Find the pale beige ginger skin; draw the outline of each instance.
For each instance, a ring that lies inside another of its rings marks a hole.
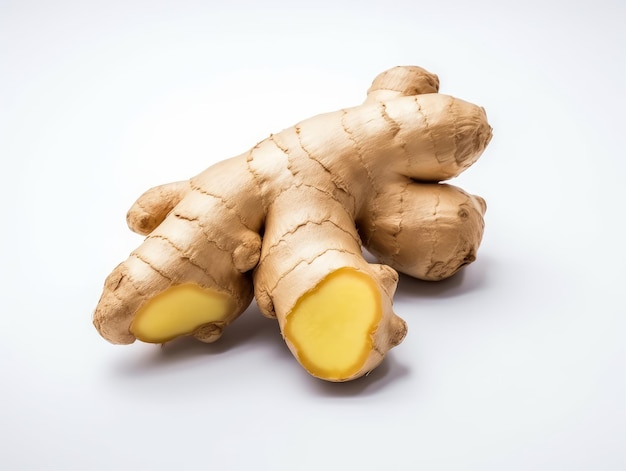
[[[403,341],[407,324],[393,313],[392,300],[398,279],[396,270],[427,281],[444,279],[474,259],[483,234],[485,201],[449,184],[437,183],[459,175],[479,158],[492,136],[483,108],[438,92],[439,78],[419,67],[397,67],[381,73],[374,81],[363,105],[313,117],[264,140],[244,154],[216,164],[190,180],[153,188],[140,197],[128,213],[129,228],[148,237],[108,278],[93,320],[100,333],[112,343],[131,343],[136,339],[130,330],[134,315],[143,304],[172,285],[191,283],[228,295],[233,301],[233,311],[224,318],[189,332],[205,342],[218,339],[224,327],[244,311],[255,294],[261,313],[277,319],[290,350],[303,363],[294,340],[284,334],[299,301],[339,269],[351,269],[369,276],[380,293],[380,318],[372,327],[369,338],[364,340],[370,351],[358,365],[340,374],[311,374],[334,382],[361,377],[379,364],[389,349]],[[369,264],[361,253],[363,244],[384,264]]]

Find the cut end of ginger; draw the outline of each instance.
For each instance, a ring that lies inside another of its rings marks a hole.
[[[136,314],[130,328],[131,333],[139,340],[150,343],[163,343],[183,335],[191,334],[200,327],[209,324],[223,321],[231,315],[234,309],[234,304],[231,298],[226,294],[210,289],[203,288],[195,284],[185,284],[173,286],[154,297],[142,306]]]
[[[313,289],[300,298],[286,319],[285,336],[292,344],[301,363],[313,376],[332,381],[342,381],[350,378],[361,370],[368,358],[373,347],[373,334],[377,328],[382,316],[381,296],[377,284],[370,276],[351,268],[342,268],[328,275]]]

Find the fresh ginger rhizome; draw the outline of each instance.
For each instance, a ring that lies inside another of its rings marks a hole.
[[[158,344],[186,334],[207,342],[218,340],[224,328],[246,309],[254,296],[263,315],[276,319],[289,349],[310,374],[329,381],[344,381],[360,377],[377,366],[390,348],[402,342],[408,327],[391,309],[399,271],[424,280],[442,280],[474,260],[483,234],[485,201],[443,181],[455,177],[478,159],[492,136],[483,108],[438,92],[438,77],[419,67],[397,67],[381,73],[372,84],[362,105],[316,116],[268,137],[245,153],[212,166],[190,180],[163,185],[146,191],[128,211],[128,227],[147,238],[108,276],[93,322],[102,336],[113,343],[128,344],[137,339]],[[381,263],[368,263],[361,254],[364,245]]]

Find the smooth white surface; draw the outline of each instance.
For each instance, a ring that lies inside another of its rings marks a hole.
[[[626,334],[624,222],[625,6],[619,1],[435,2],[230,2],[170,1],[45,2],[0,0],[0,147],[3,212],[0,252],[2,303],[0,310],[0,468],[9,470],[58,469],[203,469],[246,470],[393,469],[456,470],[626,470]],[[401,278],[395,310],[409,322],[410,334],[369,377],[347,384],[327,384],[307,376],[287,351],[274,324],[252,308],[212,347],[185,340],[160,347],[142,344],[116,348],[100,339],[90,321],[106,274],[142,240],[127,230],[123,216],[134,199],[150,186],[195,175],[211,163],[242,152],[262,138],[311,115],[359,103],[375,74],[397,64],[418,64],[440,75],[441,91],[485,106],[495,135],[482,160],[453,183],[488,199],[486,236],[477,261],[457,277],[435,285]]]

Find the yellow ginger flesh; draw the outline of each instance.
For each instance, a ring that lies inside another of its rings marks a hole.
[[[135,316],[130,329],[137,339],[152,343],[162,343],[179,336],[193,333],[197,328],[210,323],[219,322],[228,317],[233,309],[233,304],[229,296],[214,290],[203,288],[195,284],[184,284],[171,287],[153,298],[140,308]]]
[[[341,380],[351,376],[363,366],[372,348],[372,336],[382,316],[381,297],[376,282],[366,274],[350,268],[344,268],[336,271],[325,277],[316,287],[301,298],[286,319],[285,336],[294,345],[300,362],[312,375],[333,380]]]

